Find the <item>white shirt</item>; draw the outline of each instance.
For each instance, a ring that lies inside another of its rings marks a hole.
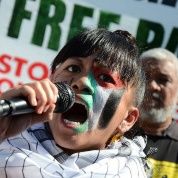
[[[131,140],[125,138],[110,145],[109,145],[107,149],[101,150],[94,150],[77,153],[71,155],[67,155],[62,149],[58,147],[48,133],[43,124],[37,124],[30,129],[25,131],[18,135],[7,139],[0,144],[0,178],[104,178],[147,178],[144,168],[145,155],[143,151],[145,144],[143,137],[135,137],[135,139]]]

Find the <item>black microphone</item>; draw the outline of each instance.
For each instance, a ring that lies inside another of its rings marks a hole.
[[[16,97],[11,99],[5,100],[0,100],[0,117],[18,115],[32,113],[36,112],[35,111],[35,107],[31,106],[29,102],[23,97]],[[75,94],[74,92],[68,84],[61,82],[57,82],[59,83],[55,83],[55,84],[58,89],[58,95],[56,105],[54,112],[58,113],[62,113],[67,111],[67,110],[71,108],[74,103],[75,99]]]

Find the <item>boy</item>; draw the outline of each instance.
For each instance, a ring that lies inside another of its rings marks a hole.
[[[122,135],[132,127],[137,120],[139,113],[138,108],[144,94],[144,81],[138,58],[138,50],[134,38],[126,31],[119,31],[111,32],[104,29],[97,29],[84,32],[71,39],[61,50],[52,63],[50,80],[48,79],[38,82],[31,83],[16,87],[2,94],[0,99],[6,99],[18,96],[25,96],[32,106],[36,107],[36,113],[16,116],[16,119],[10,118],[5,118],[1,119],[1,139],[9,137],[0,144],[1,153],[0,151],[1,166],[0,173],[3,177],[62,177],[121,177],[139,177],[141,178],[146,177],[143,160],[145,156],[143,150],[145,145],[143,137],[137,137],[132,140],[127,139]],[[58,92],[54,82],[64,82],[69,84],[75,93],[75,103],[66,113],[54,113],[55,105]],[[33,125],[32,124],[43,121],[47,122]],[[24,132],[19,132],[28,127]],[[16,136],[8,137],[20,133]]]

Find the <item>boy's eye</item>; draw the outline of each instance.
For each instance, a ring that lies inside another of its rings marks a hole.
[[[65,68],[70,72],[72,72],[76,73],[81,72],[81,68],[77,65],[71,65]]]
[[[115,82],[111,76],[107,74],[101,74],[97,77],[104,82],[109,83],[115,84]]]

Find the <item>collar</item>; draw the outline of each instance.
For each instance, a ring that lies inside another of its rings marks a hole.
[[[173,119],[171,123],[167,129],[163,132],[162,136],[167,136],[177,141],[178,141],[178,120]]]

